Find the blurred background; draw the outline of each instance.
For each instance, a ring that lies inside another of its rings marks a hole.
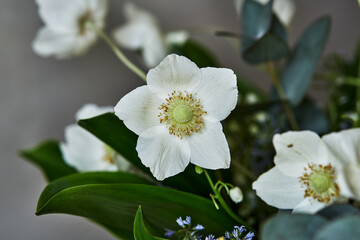
[[[18,156],[18,150],[31,147],[48,138],[63,140],[63,130],[65,126],[74,122],[74,114],[83,104],[91,102],[100,105],[115,105],[122,96],[144,82],[122,65],[106,45],[101,41],[85,56],[69,60],[58,60],[41,58],[34,54],[31,48],[31,43],[37,31],[43,24],[37,15],[37,7],[34,1],[12,0],[0,0],[0,160],[0,239],[37,239],[95,239],[113,239],[111,235],[92,223],[78,217],[62,215],[49,215],[38,217],[34,215],[37,200],[46,183],[39,170]],[[232,0],[136,0],[137,5],[148,10],[157,16],[164,30],[180,29],[189,27],[214,26],[235,32],[240,32],[240,25]],[[321,15],[329,15],[333,18],[331,34],[325,53],[337,52],[350,56],[360,35],[360,9],[356,0],[296,0],[297,10],[291,27],[290,38],[293,43],[308,25]],[[232,46],[222,38],[207,35],[193,37],[204,43],[216,54],[223,66],[232,69],[265,90],[270,89],[270,79],[257,69],[242,62]],[[110,1],[110,11],[108,19],[108,32],[124,22],[122,14],[123,0]],[[142,66],[141,59],[132,52],[124,52],[137,64]]]

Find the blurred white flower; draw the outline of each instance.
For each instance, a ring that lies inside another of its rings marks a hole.
[[[81,172],[90,171],[112,171],[121,170],[126,171],[129,167],[129,163],[121,156],[93,135],[76,124],[73,124],[66,127],[65,132],[65,136],[66,142],[61,144],[60,146],[65,162],[76,169]],[[93,104],[85,104],[76,114],[76,120],[91,118],[108,112],[113,112],[113,107],[110,106],[106,107],[99,107]]]
[[[275,135],[273,141],[276,152],[275,160],[275,167],[260,176],[258,180],[253,183],[253,187],[256,191],[257,195],[270,205],[282,209],[293,209],[294,212],[314,213],[335,201],[341,201],[347,198],[355,198],[354,194],[350,191],[349,187],[342,175],[343,168],[349,160],[345,155],[337,158],[329,148],[330,145],[324,144],[330,139],[334,139],[329,135],[325,135],[322,140],[316,133],[308,131],[303,131],[299,132],[290,132]],[[349,148],[338,147],[348,154]],[[331,150],[336,145],[331,145]]]
[[[240,188],[239,187],[235,187],[229,190],[229,195],[232,201],[236,203],[240,203],[243,199],[243,194]]]
[[[97,40],[97,34],[93,29],[89,29],[85,23],[91,21],[94,26],[100,29],[104,28],[106,14],[108,9],[108,0],[36,0],[39,7],[39,14],[45,25],[38,31],[37,35],[32,44],[33,50],[41,56],[46,57],[53,56],[59,59],[68,58],[85,53]]]
[[[115,30],[113,35],[116,42],[121,46],[130,50],[142,50],[142,56],[147,67],[154,67],[160,63],[168,53],[168,48],[169,44],[183,44],[188,38],[187,32],[181,31],[170,32],[166,34],[162,33],[158,21],[153,15],[146,11],[137,7],[134,3],[129,2],[124,5],[124,14],[128,22]]]
[[[273,11],[277,16],[282,23],[286,26],[289,26],[295,13],[296,8],[294,0],[274,0],[273,7]],[[245,0],[235,0],[235,6],[238,14],[240,15]],[[262,4],[266,4],[271,0],[252,0]]]
[[[147,85],[137,88],[122,98],[115,107],[115,113],[125,124],[131,130],[139,136],[136,149],[143,164],[149,168],[155,177],[159,180],[175,175],[183,171],[190,162],[203,168],[210,169],[228,168],[230,164],[230,152],[220,121],[227,117],[236,105],[238,92],[237,88],[236,77],[232,70],[223,68],[198,68],[195,63],[184,57],[173,54],[168,56],[156,67],[147,73]]]

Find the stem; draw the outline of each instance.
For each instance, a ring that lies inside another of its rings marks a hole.
[[[96,32],[98,36],[102,38],[109,46],[115,54],[124,64],[127,67],[140,77],[146,82],[146,74],[131,62],[122,52],[111,39],[105,32],[95,26],[91,21],[87,21],[86,24],[86,26],[88,26]]]
[[[222,196],[221,195],[217,190],[214,185],[207,171],[204,168],[204,172],[207,179],[212,190],[216,197],[216,198],[220,204],[230,217],[232,218],[239,223],[243,225],[249,230],[254,231],[247,223],[234,213],[226,203]]]
[[[299,130],[299,128],[293,112],[287,100],[287,98],[283,90],[279,80],[278,76],[272,63],[270,62],[269,61],[266,65],[269,73],[272,79],[276,90],[278,94],[279,95],[283,105],[283,107],[288,118],[290,125],[293,130]]]

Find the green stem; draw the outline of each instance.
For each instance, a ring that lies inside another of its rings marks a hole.
[[[284,110],[285,110],[287,116],[292,129],[295,130],[299,130],[299,128],[294,114],[287,100],[287,98],[280,83],[278,76],[274,67],[272,63],[270,62],[269,61],[266,65],[269,73],[272,79],[276,90],[282,102]]]
[[[212,190],[216,197],[216,198],[220,204],[230,217],[232,218],[239,223],[243,225],[249,230],[254,232],[254,231],[246,222],[233,212],[230,208],[226,203],[222,196],[221,196],[220,192],[218,192],[213,183],[207,171],[204,168],[204,172],[207,179]]]
[[[86,26],[88,26],[96,32],[98,36],[102,38],[109,46],[115,54],[124,64],[126,66],[136,74],[140,77],[146,82],[146,74],[140,69],[131,62],[122,52],[111,39],[105,32],[98,28],[90,21],[88,21],[87,23],[86,21]]]

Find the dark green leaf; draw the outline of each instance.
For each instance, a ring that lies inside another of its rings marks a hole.
[[[104,225],[108,226],[120,236],[126,239],[133,239],[132,231],[135,214],[139,205],[141,205],[145,216],[157,232],[153,234],[159,235],[164,233],[164,228],[177,229],[178,227],[175,221],[179,216],[191,216],[194,223],[199,223],[205,226],[206,230],[205,233],[209,233],[220,234],[232,228],[235,224],[227,215],[223,210],[216,210],[213,204],[210,200],[191,194],[171,189],[147,185],[135,184],[93,184],[69,187],[58,192],[52,195],[47,192],[57,183],[53,181],[43,192],[41,198],[44,194],[49,201],[39,201],[36,215],[41,215],[51,213],[63,213],[81,216],[85,217]]]
[[[152,236],[148,231],[145,226],[143,218],[141,206],[139,206],[138,210],[137,210],[134,222],[134,236],[135,240],[165,240],[164,238],[160,238]]]
[[[281,78],[281,84],[287,97],[293,105],[298,105],[304,97],[322,53],[330,31],[330,17],[322,17],[310,26],[303,34],[297,43],[294,50],[283,71]]]
[[[360,239],[360,216],[354,216],[356,215],[352,216],[348,216],[331,222],[327,224],[318,231],[314,238],[314,240],[350,240]]]
[[[345,215],[358,214],[360,214],[360,210],[356,208],[349,204],[334,204],[324,209],[323,209],[319,212],[317,214],[328,219],[328,220],[332,220],[336,218],[341,217]]]
[[[289,214],[283,213],[272,218],[266,222],[262,230],[261,236],[263,240],[276,240],[283,239],[300,240],[311,239],[319,228],[324,225],[327,221],[326,219],[319,216],[310,215],[294,214]]]
[[[251,64],[258,64],[270,61],[278,60],[288,55],[289,53],[289,48],[287,42],[287,33],[285,28],[279,20],[276,15],[272,14],[272,1],[264,5],[254,1],[246,0],[243,7],[242,19],[243,29],[242,54],[244,60]]]
[[[96,117],[79,121],[79,125],[86,129],[123,156],[138,168],[142,170],[150,176],[152,176],[148,168],[145,167],[141,162],[136,151],[137,135],[130,131],[118,117],[111,113],[107,113]],[[163,181],[162,184],[174,187],[178,189],[203,195],[207,195],[211,191],[204,177],[195,173],[194,167],[193,165],[189,165],[184,172]],[[195,181],[198,184],[194,184]]]
[[[58,178],[78,172],[76,170],[66,164],[63,159],[61,152],[59,148],[59,143],[54,140],[49,140],[38,145],[33,148],[21,151],[20,154],[23,157],[39,167],[43,172],[45,176],[48,181],[52,181]]]
[[[192,40],[189,40],[184,44],[180,46],[172,46],[170,52],[178,54],[186,57],[193,61],[199,68],[206,67],[218,67],[219,65],[212,54],[209,49],[206,48],[202,45]]]
[[[330,127],[329,125],[329,121],[327,115],[324,110],[317,106],[311,100],[307,99],[305,99],[298,107],[294,108],[295,117],[296,117],[298,123],[301,130],[310,130],[318,133],[319,134],[323,134],[328,132]]]

